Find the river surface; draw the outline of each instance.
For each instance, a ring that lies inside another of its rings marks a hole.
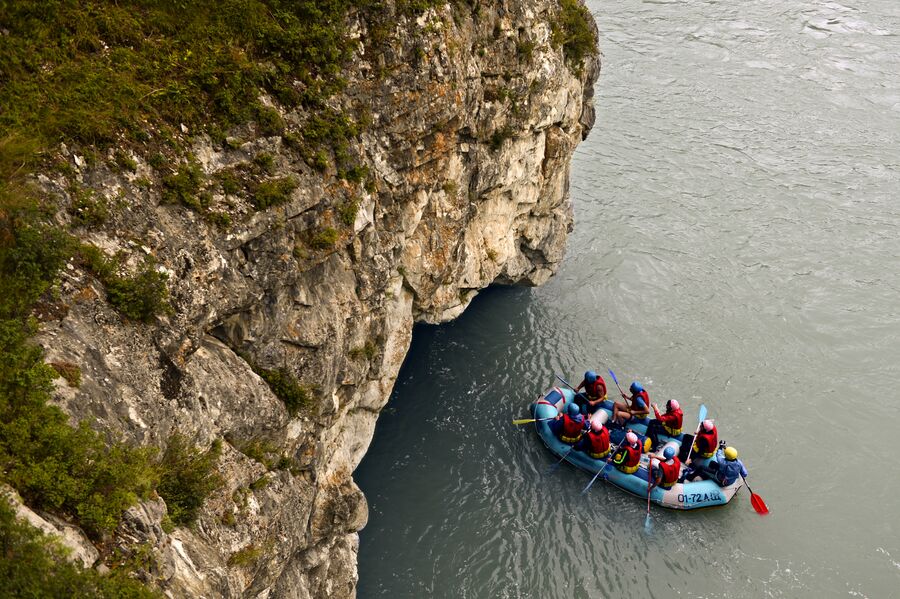
[[[900,597],[900,200],[900,1],[696,0],[666,1],[587,2],[600,27],[604,69],[596,88],[597,124],[574,158],[571,179],[576,223],[560,273],[541,289],[488,289],[455,323],[419,327],[391,400],[380,419],[371,449],[354,476],[370,501],[370,522],[361,535],[359,597],[563,598],[626,597]],[[586,496],[579,493],[590,476],[567,466],[546,474],[554,460],[529,426],[511,426],[510,419],[527,417],[527,404],[560,373],[575,383],[588,367],[604,373],[607,364],[623,384],[640,379],[655,400],[680,399],[690,429],[702,402],[752,472],[748,482],[772,510],[765,518],[753,512],[746,488],[726,507],[682,514],[653,506],[650,534],[644,532],[645,503],[609,485],[597,483]]]

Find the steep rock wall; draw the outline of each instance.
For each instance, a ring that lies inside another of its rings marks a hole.
[[[346,91],[336,101],[344,110],[370,113],[372,122],[357,146],[376,183],[363,188],[310,168],[284,137],[241,132],[238,142],[216,147],[207,137],[194,139],[193,153],[208,177],[251,163],[261,152],[271,156],[270,177],[292,176],[298,184],[287,204],[254,212],[240,199],[217,193],[211,201],[228,207],[235,219],[228,231],[217,229],[184,207],[160,204],[160,184],[138,156],[136,173],[120,173],[88,168],[78,155],[64,153],[78,171],[79,180],[118,204],[111,224],[83,236],[109,253],[122,252],[133,265],[151,254],[168,274],[174,311],[150,325],[126,321],[105,300],[103,286],[73,263],[64,272],[60,315],[44,323],[40,338],[49,360],[80,365],[83,383],[74,389],[60,379],[55,397],[76,421],[91,417],[100,428],[138,443],[162,445],[177,430],[203,445],[225,439],[219,469],[227,484],[208,501],[196,526],[166,532],[161,525],[167,508],[160,499],[130,509],[114,540],[123,547],[143,545],[152,557],[143,575],[176,596],[349,597],[355,593],[357,532],[367,521],[366,501],[351,478],[371,439],[378,412],[385,405],[409,345],[414,321],[443,322],[460,314],[479,290],[492,283],[537,285],[547,280],[560,261],[573,218],[567,192],[569,159],[593,123],[592,88],[600,63],[592,55],[575,75],[551,40],[551,25],[559,6],[550,0],[492,1],[471,13],[447,5],[415,19],[400,18],[388,45],[374,53],[363,22],[354,27],[360,45]],[[309,391],[311,403],[293,417],[249,364],[289,370]],[[330,240],[315,241],[325,222],[340,225],[340,206],[359,207]],[[66,199],[64,182],[41,176],[44,188]],[[277,107],[289,125],[300,117]]]

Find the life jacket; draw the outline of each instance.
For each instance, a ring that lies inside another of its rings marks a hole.
[[[701,458],[711,458],[715,453],[718,445],[717,430],[714,426],[711,432],[700,431],[696,436],[694,443],[694,450]]]
[[[666,489],[672,488],[679,478],[681,463],[677,457],[673,457],[671,464],[664,461],[660,462],[659,466],[662,476],[659,486]]]
[[[661,424],[668,435],[674,437],[682,433],[683,411],[679,408],[670,412],[666,412],[660,420]]]
[[[632,396],[632,405],[631,410],[633,414],[636,411],[641,412],[646,411],[649,415],[650,407],[650,403],[649,396],[646,390],[642,390],[642,391]],[[637,406],[635,400],[639,397],[644,401],[644,406],[643,410]]]
[[[610,451],[609,432],[604,426],[598,434],[590,430],[587,434],[588,445],[587,454],[594,459],[601,459],[607,457]]]
[[[593,383],[586,383],[585,388],[586,394],[593,399],[599,399],[607,397],[607,389],[604,380],[599,375]]]
[[[724,487],[733,484],[741,474],[741,464],[736,460],[726,460],[724,462],[720,462],[715,478],[719,485]]]
[[[583,433],[583,420],[576,420],[572,418],[567,414],[563,414],[562,425],[560,433],[560,440],[565,443],[569,444],[573,444],[579,440]]]
[[[639,443],[636,447],[626,444],[621,447],[621,459],[614,458],[614,462],[616,462],[616,467],[621,471],[625,473],[633,473],[637,471],[639,467],[641,454],[641,449]]]

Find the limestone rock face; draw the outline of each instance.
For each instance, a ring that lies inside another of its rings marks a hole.
[[[150,253],[168,276],[173,312],[145,325],[124,319],[106,300],[102,285],[74,264],[63,272],[64,316],[45,322],[39,339],[49,360],[79,365],[83,382],[76,390],[59,379],[56,399],[75,420],[90,418],[103,430],[136,443],[164,446],[172,432],[185,433],[201,446],[223,439],[219,469],[226,485],[206,502],[196,526],[164,532],[165,502],[159,499],[131,509],[116,535],[117,543],[146,545],[158,563],[146,576],[175,597],[354,597],[358,534],[367,521],[367,503],[351,476],[370,443],[378,413],[387,401],[410,342],[414,321],[444,322],[460,314],[479,290],[493,283],[539,285],[552,275],[562,258],[573,215],[568,196],[568,161],[593,123],[592,88],[599,71],[599,58],[590,56],[576,75],[551,41],[551,22],[559,8],[555,0],[488,1],[470,15],[448,5],[413,19],[399,17],[391,40],[376,53],[363,22],[353,24],[359,43],[345,92],[334,102],[346,111],[368,113],[371,122],[355,147],[369,171],[373,185],[356,185],[310,167],[282,136],[261,137],[248,128],[235,143],[215,145],[205,136],[194,140],[193,155],[210,180],[265,153],[272,157],[270,177],[292,176],[297,185],[287,202],[266,210],[251,210],[243,199],[213,189],[213,203],[232,206],[232,225],[224,231],[183,206],[160,204],[161,184],[141,159],[134,174],[81,166],[71,157],[83,183],[117,201],[118,211],[102,229],[85,231],[83,237],[111,254],[120,250],[134,266]],[[293,417],[251,366],[288,371],[308,392],[309,402]],[[66,198],[61,182],[42,176],[43,186]],[[303,117],[274,105],[289,125]],[[316,237],[328,225],[332,237]]]

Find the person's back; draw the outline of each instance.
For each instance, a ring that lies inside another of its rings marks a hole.
[[[573,444],[580,440],[583,433],[584,423],[584,417],[581,415],[579,407],[574,403],[569,403],[566,412],[562,417],[561,424],[558,431],[558,434],[561,441],[568,444]]]
[[[576,449],[583,451],[592,458],[597,459],[602,459],[607,457],[610,451],[609,433],[602,423],[595,421],[591,423],[591,429],[580,441]]]
[[[682,430],[683,413],[677,400],[672,399],[667,401],[665,414],[660,414],[656,404],[651,404],[656,418],[650,421],[646,434],[652,440],[652,448],[655,450],[659,443],[659,434],[663,432],[671,437],[676,437],[681,434]]]
[[[633,473],[637,471],[639,467],[641,454],[641,447],[637,435],[629,430],[625,437],[625,442],[617,453],[613,458],[614,465],[621,471],[627,473]]]
[[[704,420],[698,433],[694,441],[694,451],[697,456],[703,458],[709,458],[715,455],[718,444],[717,430],[712,420]]]
[[[671,447],[666,447],[663,454],[665,460],[658,463],[658,475],[655,479],[658,486],[664,489],[671,489],[678,480],[681,467],[681,463],[675,454],[675,450]]]
[[[747,476],[748,472],[742,462],[737,458],[738,454],[736,449],[732,447],[726,447],[723,452],[721,449],[716,452],[716,460],[718,467],[715,471],[715,479],[718,484],[723,487],[731,485],[741,476]]]

